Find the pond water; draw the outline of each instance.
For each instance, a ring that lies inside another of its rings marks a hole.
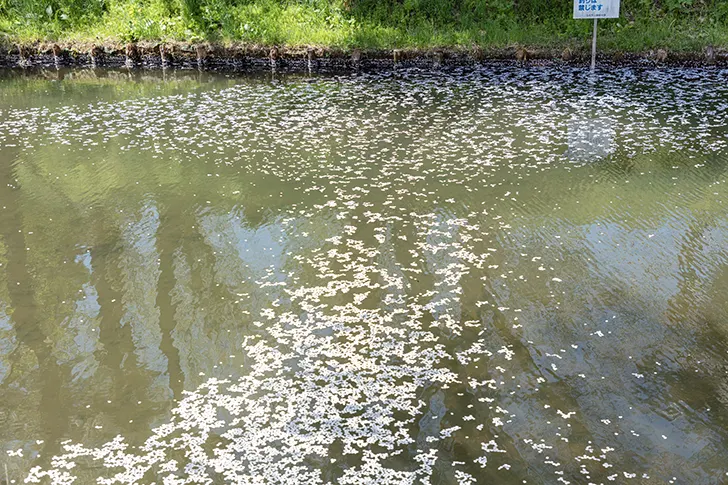
[[[722,484],[728,477],[728,70],[615,69],[592,78],[581,69],[490,67],[435,72],[403,71],[316,77],[270,73],[238,77],[189,72],[68,71],[0,73],[0,477],[10,483],[107,484],[337,483],[538,484],[656,483]]]

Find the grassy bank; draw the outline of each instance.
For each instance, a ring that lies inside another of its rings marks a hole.
[[[211,41],[215,42],[238,41],[258,44],[294,46],[311,45],[349,49],[355,47],[368,49],[452,47],[477,45],[486,48],[520,45],[550,48],[586,46],[590,40],[591,22],[571,20],[571,0],[0,0],[0,36],[7,42],[61,41],[68,42],[184,41],[189,42]],[[600,21],[600,49],[640,53],[653,48],[665,48],[677,52],[700,52],[708,45],[724,48],[728,47],[728,0],[622,0],[622,18]]]

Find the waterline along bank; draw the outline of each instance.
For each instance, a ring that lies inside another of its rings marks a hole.
[[[368,50],[315,47],[311,46],[289,47],[238,44],[170,42],[112,43],[99,44],[38,42],[30,44],[13,44],[0,51],[0,67],[31,67],[36,66],[162,68],[173,67],[223,70],[276,69],[294,71],[324,71],[334,69],[377,69],[399,67],[435,68],[478,64],[492,62],[515,62],[522,66],[567,65],[588,65],[590,55],[587,49],[564,49],[516,46],[486,49],[480,47],[379,49]],[[600,66],[638,65],[643,67],[656,66],[725,66],[728,62],[728,52],[708,45],[701,52],[673,52],[663,48],[634,53],[618,51],[598,53],[597,58]]]

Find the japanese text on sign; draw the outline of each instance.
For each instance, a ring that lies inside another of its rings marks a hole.
[[[619,18],[620,0],[574,0],[573,18],[578,19],[605,18]]]

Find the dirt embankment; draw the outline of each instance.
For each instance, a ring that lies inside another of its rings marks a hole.
[[[213,70],[229,70],[259,68],[279,68],[283,70],[303,70],[349,69],[403,66],[437,67],[447,65],[463,65],[489,61],[513,61],[528,65],[543,65],[562,64],[587,65],[591,55],[586,49],[574,48],[557,49],[517,46],[499,49],[455,48],[368,50],[313,47],[284,47],[241,44],[226,44],[169,42],[163,43],[144,42],[140,43],[116,44],[57,43],[13,44],[0,46],[0,67],[27,67],[35,65],[115,67],[191,67]],[[671,52],[663,48],[641,53],[599,52],[598,59],[599,63],[611,65],[671,65],[692,67],[713,65],[728,66],[728,51],[708,47],[702,52]]]

